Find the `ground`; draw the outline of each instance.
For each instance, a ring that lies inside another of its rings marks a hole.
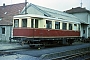
[[[14,51],[20,49],[18,48],[23,49],[27,47],[28,48],[30,47],[27,45],[21,45],[18,43],[4,43],[0,42],[0,53],[3,51],[8,51],[9,52],[10,51],[11,52],[13,48]],[[2,55],[0,56],[0,60],[40,60],[37,58],[32,56],[26,55],[14,54],[12,55]]]
[[[63,51],[69,49],[70,50],[71,49],[75,49],[71,46],[67,47],[69,46],[61,47],[55,47],[51,48],[39,49],[41,50],[37,49],[32,49],[27,45],[21,45],[18,43],[4,43],[0,42],[0,53],[4,52],[2,51],[7,52],[15,52],[12,54],[7,55],[7,54],[0,55],[0,60],[40,60],[40,56],[42,56],[42,55],[51,53]],[[83,47],[83,45],[84,44],[80,42],[77,42],[73,43],[73,45],[78,45],[76,46],[78,47],[74,47],[76,48]],[[90,45],[90,44],[86,44],[86,45]],[[79,45],[82,45],[82,46],[78,46]],[[29,49],[26,49],[27,48]]]

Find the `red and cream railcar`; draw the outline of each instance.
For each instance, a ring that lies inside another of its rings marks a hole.
[[[52,18],[43,16],[33,15],[28,14],[26,15],[20,15],[14,16],[13,23],[13,28],[14,26],[13,31],[13,35],[14,39],[20,39],[24,41],[25,40],[26,42],[27,40],[29,44],[39,44],[44,45],[55,44],[59,44],[57,43],[62,44],[71,44],[74,40],[75,39],[78,37],[80,37],[80,33],[79,28],[80,30],[80,24],[79,22],[71,21],[66,20],[62,18],[56,19],[58,18]],[[69,43],[66,43],[67,42]]]

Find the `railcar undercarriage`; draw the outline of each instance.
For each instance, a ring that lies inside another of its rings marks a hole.
[[[58,38],[34,38],[20,37],[14,37],[11,39],[19,41],[22,43],[22,42],[28,44],[31,48],[38,47],[43,47],[50,46],[54,46],[67,45],[72,45],[72,43],[76,40],[80,40],[82,38],[80,37],[64,37],[60,38],[62,37]]]

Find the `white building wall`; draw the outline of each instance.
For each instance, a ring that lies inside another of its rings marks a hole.
[[[88,32],[90,32],[90,28],[88,28]],[[89,38],[90,37],[90,33],[88,33]]]
[[[87,25],[81,25],[80,30],[81,34],[81,38],[82,37],[88,38],[88,29]],[[84,32],[85,30],[85,34]]]
[[[90,14],[88,14],[88,22],[90,25]]]
[[[83,37],[83,26],[80,25],[80,36]]]
[[[89,24],[87,28],[87,26],[83,27],[82,31],[81,29],[82,34],[81,32],[82,36],[83,35],[82,32],[83,33],[83,29],[86,31],[87,34],[85,34],[86,38],[87,36],[90,37],[90,14],[88,13],[74,13],[73,15],[77,17],[83,21],[85,23]]]
[[[88,35],[90,38],[90,14],[88,14],[88,24],[89,22],[88,31]]]
[[[12,33],[13,29],[12,26],[0,26],[0,40],[3,41],[9,41],[9,37],[13,37],[13,31]],[[5,28],[5,34],[2,34],[2,28]]]
[[[0,25],[0,40],[2,40],[1,37],[2,36],[1,33],[2,35],[1,27]]]
[[[73,15],[77,17],[83,21],[84,22],[88,23],[88,13],[74,13]]]

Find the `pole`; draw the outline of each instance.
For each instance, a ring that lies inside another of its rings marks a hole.
[[[81,9],[82,7],[82,0],[81,1]]]
[[[25,0],[25,14],[27,14],[27,0]]]

